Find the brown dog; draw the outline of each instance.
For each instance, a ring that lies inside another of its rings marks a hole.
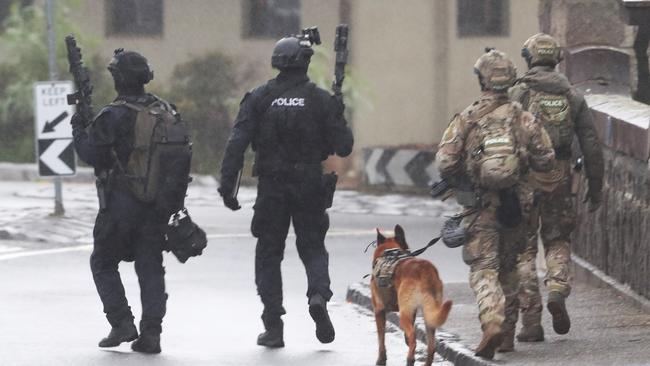
[[[435,330],[445,322],[452,307],[452,302],[448,300],[443,303],[443,286],[435,266],[429,261],[408,256],[408,247],[402,227],[398,224],[395,228],[395,237],[386,238],[377,228],[377,246],[373,256],[373,272],[371,282],[372,301],[377,325],[379,348],[379,354],[376,365],[386,365],[385,330],[386,316],[387,312],[400,311],[400,325],[405,334],[405,339],[409,349],[407,357],[407,366],[414,366],[416,341],[414,322],[418,309],[422,310],[427,332],[427,357],[425,365],[430,366],[433,361],[435,349]]]

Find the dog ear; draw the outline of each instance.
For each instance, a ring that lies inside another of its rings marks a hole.
[[[395,239],[402,249],[407,250],[408,250],[408,246],[406,242],[405,235],[405,233],[403,229],[400,225],[396,225],[394,231],[395,229]]]
[[[379,244],[383,243],[386,239],[386,237],[380,232],[379,228],[376,228],[377,234],[377,243]]]

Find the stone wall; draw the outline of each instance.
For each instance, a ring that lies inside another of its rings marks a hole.
[[[628,98],[613,96],[593,95],[587,97],[598,130],[604,145],[605,167],[606,171],[604,189],[603,204],[600,210],[595,213],[589,213],[585,204],[578,200],[578,225],[572,245],[573,252],[620,282],[629,286],[636,292],[650,299],[650,170],[648,164],[650,153],[649,129],[650,125],[650,106],[632,101]],[[580,188],[578,199],[584,197],[586,188],[584,182]]]

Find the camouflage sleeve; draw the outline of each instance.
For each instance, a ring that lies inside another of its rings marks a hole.
[[[460,115],[456,115],[452,120],[444,133],[438,148],[435,159],[437,163],[440,174],[443,179],[456,174],[461,170],[464,159],[464,149],[467,124]]]
[[[575,127],[575,131],[584,159],[587,179],[588,179],[590,191],[596,192],[600,192],[603,184],[604,168],[604,163],[602,146],[593,123],[592,115],[583,96],[572,90],[569,96]]]
[[[528,159],[531,169],[540,172],[545,172],[551,170],[554,164],[555,158],[555,154],[552,142],[548,134],[540,124],[535,122],[535,117],[528,112],[521,112],[522,124],[528,133],[528,144],[527,148],[529,155]]]

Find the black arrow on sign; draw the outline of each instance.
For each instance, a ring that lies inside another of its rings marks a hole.
[[[42,133],[47,133],[54,132],[55,127],[62,121],[65,120],[68,115],[68,111],[64,111],[63,113],[50,122],[46,122],[43,129]]]

